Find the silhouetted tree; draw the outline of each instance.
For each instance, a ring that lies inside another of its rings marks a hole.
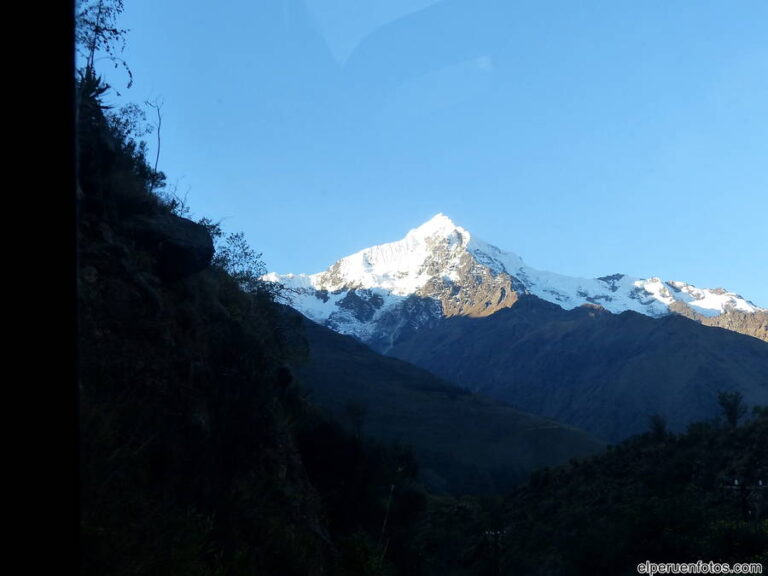
[[[657,441],[661,441],[665,439],[669,433],[666,418],[660,414],[656,413],[649,417],[649,431],[653,439]]]
[[[212,223],[208,218],[200,222],[209,228],[213,236],[216,253],[213,260],[213,265],[225,270],[231,277],[235,279],[243,290],[250,293],[258,293],[268,295],[272,297],[276,294],[279,288],[277,284],[265,281],[261,278],[267,272],[265,264],[261,259],[262,254],[254,251],[249,245],[243,232],[229,233],[224,233],[218,224]]]
[[[80,71],[82,78],[96,77],[95,62],[97,53],[103,53],[105,58],[113,64],[115,68],[122,67],[128,75],[129,79],[127,87],[130,88],[133,82],[132,73],[125,60],[119,56],[125,48],[125,34],[129,30],[117,27],[117,20],[124,10],[123,0],[80,0],[77,4],[75,38],[78,52],[85,60],[85,66]]]
[[[718,402],[722,410],[727,423],[732,427],[737,427],[739,420],[747,413],[747,408],[743,402],[743,397],[741,393],[737,391],[729,392],[722,391],[718,393]]]

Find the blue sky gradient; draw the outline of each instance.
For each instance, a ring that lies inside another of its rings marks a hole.
[[[374,0],[166,1],[130,0],[120,23],[130,29],[125,57],[135,75],[135,87],[122,91],[124,100],[164,99],[160,167],[198,215],[221,219],[226,230],[243,231],[273,272],[318,272],[339,258],[370,245],[396,239],[440,211],[484,240],[520,255],[530,266],[589,278],[615,273],[687,281],[701,287],[726,287],[768,308],[768,1],[646,1]],[[110,74],[109,80],[120,89],[126,78]]]

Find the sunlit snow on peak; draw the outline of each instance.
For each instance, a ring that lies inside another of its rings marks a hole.
[[[409,231],[404,239],[417,239],[423,241],[434,237],[452,240],[457,240],[465,245],[470,240],[470,233],[465,229],[457,225],[447,216],[439,212],[429,220],[420,226]]]
[[[319,290],[334,291],[354,289],[380,289],[399,296],[411,295],[421,288],[433,277],[436,266],[442,275],[452,277],[457,258],[463,253],[470,242],[471,237],[468,231],[454,224],[452,220],[443,214],[437,214],[427,222],[408,232],[402,240],[370,247],[339,260],[324,272],[310,275],[288,275],[282,276],[271,274],[264,278],[270,281],[280,281],[292,288],[302,289],[310,287]]]
[[[636,281],[635,285],[654,295],[657,300],[668,306],[677,301],[683,302],[697,312],[705,316],[716,316],[730,309],[743,312],[752,313],[762,310],[737,294],[721,288],[709,289],[701,289],[689,284],[678,281],[671,281],[665,282],[656,277],[651,279]]]
[[[366,290],[382,302],[378,313],[383,313],[409,296],[430,297],[426,287],[435,279],[461,283],[459,270],[470,262],[494,275],[507,274],[514,279],[515,290],[529,293],[567,309],[589,304],[596,304],[615,314],[629,310],[655,317],[670,314],[672,304],[678,302],[705,316],[716,316],[730,310],[750,313],[762,310],[740,296],[722,289],[703,289],[681,282],[669,282],[657,277],[643,279],[620,274],[595,278],[570,277],[529,267],[517,254],[504,251],[475,237],[444,214],[438,213],[425,223],[409,231],[403,239],[365,249],[339,260],[325,271],[315,274],[285,275],[267,274],[265,280],[282,283],[295,294],[293,306],[320,322],[337,313],[338,304],[349,291]],[[365,326],[357,326],[339,329],[348,333],[363,334]]]

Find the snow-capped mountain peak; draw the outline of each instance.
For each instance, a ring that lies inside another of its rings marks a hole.
[[[485,316],[515,304],[518,294],[531,294],[567,309],[587,304],[598,305],[613,313],[629,310],[656,317],[675,312],[709,319],[733,312],[764,315],[768,313],[736,294],[720,289],[703,289],[681,282],[666,282],[659,278],[640,279],[620,274],[591,279],[571,277],[532,268],[514,253],[504,251],[474,236],[440,212],[423,224],[411,230],[400,240],[367,248],[337,261],[325,271],[310,275],[265,275],[266,280],[282,283],[288,290],[292,305],[307,316],[340,332],[354,335],[366,341],[384,337],[391,338],[406,325],[415,330],[438,317],[458,315]],[[758,338],[764,329],[758,328]]]
[[[273,281],[280,281],[292,288],[311,288],[333,292],[347,289],[382,289],[394,295],[403,296],[414,294],[421,288],[438,272],[450,276],[456,257],[465,252],[471,237],[468,231],[456,225],[446,215],[438,214],[424,224],[409,231],[404,238],[398,241],[370,247],[340,259],[325,271],[310,275],[283,275],[269,274],[266,278]],[[438,271],[436,265],[443,268]]]
[[[426,239],[436,237],[448,239],[451,238],[464,237],[468,240],[470,236],[469,232],[463,228],[457,225],[447,216],[441,213],[438,213],[426,222],[408,232],[405,238],[417,239],[424,242]]]

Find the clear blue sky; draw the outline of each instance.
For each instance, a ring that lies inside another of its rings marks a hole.
[[[165,100],[160,167],[187,197],[195,215],[221,219],[227,231],[242,230],[273,272],[318,272],[343,256],[373,244],[394,240],[440,211],[481,238],[522,256],[530,266],[589,278],[617,272],[691,282],[702,287],[726,287],[768,308],[768,1],[696,1],[328,0],[127,1],[121,24],[130,29],[125,57],[135,74],[135,86],[122,94],[133,102],[161,96]],[[117,75],[111,79],[119,88],[126,80]]]

